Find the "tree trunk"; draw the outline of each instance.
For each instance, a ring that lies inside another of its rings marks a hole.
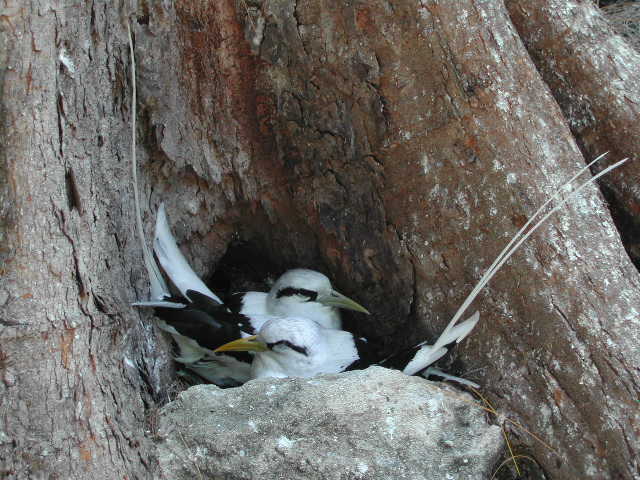
[[[119,10],[107,2],[54,3],[44,2],[11,3],[2,11],[2,230],[1,344],[2,353],[0,393],[3,420],[0,429],[0,478],[18,479],[148,478],[154,467],[154,449],[145,421],[165,389],[163,377],[168,365],[166,353],[158,354],[156,335],[149,323],[142,323],[129,306],[132,299],[146,294],[146,281],[139,267],[139,246],[133,235],[132,199],[129,168],[130,130],[130,93],[128,48]]]
[[[591,0],[543,0],[535,2],[516,0],[510,0],[506,3],[514,23],[539,71],[562,110],[576,139],[587,158],[609,151],[611,159],[627,157],[637,159],[640,151],[640,136],[638,132],[638,120],[640,116],[640,105],[637,101],[640,88],[640,53],[613,31],[611,26]],[[640,189],[637,184],[640,177],[640,162],[629,163],[603,178],[603,194],[613,205],[612,212],[632,258],[640,268]]]
[[[356,326],[378,340],[382,354],[438,334],[513,232],[585,162],[574,137],[589,157],[610,148],[599,139],[637,117],[638,89],[625,92],[629,107],[616,118],[593,88],[608,70],[583,66],[591,87],[554,87],[536,45],[516,13],[537,7],[509,1],[509,13],[499,0],[343,2],[336,0],[262,2],[194,1],[142,3],[135,13],[106,1],[53,6],[44,1],[6,7],[2,15],[2,172],[2,359],[0,456],[6,478],[149,478],[155,470],[152,421],[156,405],[164,402],[171,378],[166,343],[152,330],[151,316],[129,308],[130,302],[149,294],[134,226],[129,167],[131,90],[126,25],[132,12],[138,66],[141,184],[149,229],[160,201],[164,201],[179,243],[198,272],[209,276],[243,242],[277,271],[301,265],[327,272],[339,290],[365,304],[375,315]],[[465,370],[472,371],[499,409],[548,441],[558,453],[553,455],[527,436],[516,433],[550,478],[633,478],[640,475],[638,433],[640,279],[623,248],[609,212],[595,188],[590,188],[516,254],[476,303],[482,322],[458,353]],[[592,105],[589,132],[576,128],[570,112],[579,92]],[[559,63],[564,42],[583,28],[578,20],[567,27],[565,36],[549,36],[544,46]],[[625,69],[637,71],[638,60],[616,41],[609,44],[612,65],[624,54]],[[536,19],[553,33],[556,20],[545,0]],[[630,139],[611,158],[638,153],[637,145]],[[618,177],[611,177],[609,190],[630,191]],[[563,102],[560,88],[576,88]],[[637,161],[626,174],[637,176]]]

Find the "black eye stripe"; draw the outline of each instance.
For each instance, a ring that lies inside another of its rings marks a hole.
[[[270,349],[277,345],[283,345],[287,346],[291,349],[306,356],[308,355],[307,349],[305,347],[301,347],[297,346],[286,340],[282,340],[274,343],[268,343],[267,346]]]
[[[288,296],[299,295],[309,298],[309,301],[314,301],[317,299],[318,293],[314,291],[309,290],[300,288],[286,287],[288,288],[281,289],[276,293],[276,298],[280,298],[284,296]]]

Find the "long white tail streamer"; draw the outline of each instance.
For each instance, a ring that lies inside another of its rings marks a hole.
[[[528,230],[526,234],[524,233],[534,220],[543,210],[547,205],[558,198],[564,190],[569,185],[592,165],[606,155],[606,153],[597,158],[582,169],[564,185],[536,211],[529,221],[520,229],[492,264],[456,312],[451,320],[433,346],[429,346],[432,351],[436,351],[446,345],[450,336],[450,332],[482,289],[493,277],[522,244],[554,213],[571,200],[584,188],[612,170],[624,164],[629,158],[621,160],[614,164],[607,167],[574,189]],[[420,346],[427,343],[423,342]]]
[[[455,382],[472,387],[477,389],[481,386],[467,379],[451,375],[433,367],[430,367],[425,370],[421,374],[425,379],[432,375],[439,376],[447,380]]]
[[[136,82],[136,69],[133,42],[130,26],[127,22],[131,62],[131,73],[132,91],[131,110],[132,138],[131,143],[132,171],[136,221],[139,238],[141,244],[145,266],[148,274],[150,285],[150,296],[152,300],[161,300],[166,297],[170,296],[169,290],[165,281],[146,243],[141,217],[141,211],[137,175],[136,138],[137,97]]]

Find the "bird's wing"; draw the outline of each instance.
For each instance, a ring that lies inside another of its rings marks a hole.
[[[179,249],[169,227],[164,206],[162,203],[158,209],[155,231],[154,250],[159,261],[163,269],[184,297],[190,299],[187,292],[191,290],[195,291],[207,296],[221,304],[223,304],[219,297],[212,292],[197,275],[192,269],[184,256]]]
[[[228,304],[218,304],[206,295],[189,289],[186,293],[192,301],[190,307],[202,311],[209,315],[219,323],[224,325],[233,332],[238,331],[237,339],[241,334],[252,335],[257,333],[259,329],[270,317],[265,315],[259,316],[249,316],[228,310]]]
[[[201,360],[186,366],[188,370],[194,372],[201,377],[221,387],[232,387],[241,385],[251,378],[251,362],[240,360],[231,355],[217,355],[213,356],[207,356]]]
[[[220,321],[213,316],[199,308],[194,308],[191,304],[183,309],[156,307],[155,311],[156,315],[179,334],[196,342],[200,347],[211,351],[222,345],[240,337],[242,332],[239,326],[231,322],[224,321]]]
[[[356,337],[354,334],[354,343],[359,358],[356,360],[345,369],[347,371],[364,369],[372,365],[379,364],[379,358],[376,354],[375,346],[371,344],[367,338],[363,337]]]
[[[338,373],[347,370],[356,369],[352,366],[359,362],[361,353],[359,347],[362,347],[361,339],[356,339],[350,332],[329,328],[323,328],[324,346],[326,350],[326,354],[321,364],[317,365],[317,373]]]
[[[258,292],[250,291],[248,292],[239,292],[229,295],[225,303],[231,311],[248,315],[254,314],[261,315],[267,314],[267,304],[268,294],[264,292]]]

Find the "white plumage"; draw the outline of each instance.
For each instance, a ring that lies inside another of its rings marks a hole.
[[[379,362],[371,361],[370,347],[367,342],[357,338],[349,332],[323,327],[313,320],[301,317],[278,317],[267,320],[257,335],[236,340],[218,348],[217,352],[240,351],[253,351],[255,354],[251,368],[250,378],[276,377],[310,377],[325,373],[338,373],[351,368],[364,368],[373,364],[385,365],[385,361]],[[403,370],[406,374],[411,375],[425,369],[444,355],[447,351],[447,347],[442,347],[435,351],[429,345],[422,345]],[[459,342],[471,331],[480,318],[477,312],[470,319],[458,325],[449,332],[446,345]],[[444,374],[450,379],[456,380],[458,378]]]
[[[247,362],[222,354],[214,354],[211,350],[233,338],[248,336],[260,330],[267,321],[275,317],[299,317],[323,329],[339,329],[341,324],[338,308],[347,308],[368,313],[362,306],[334,290],[327,276],[315,271],[306,269],[296,269],[288,271],[279,278],[268,293],[258,292],[248,292],[238,295],[240,308],[232,312],[224,305],[219,297],[209,289],[193,270],[178,247],[170,229],[164,205],[160,205],[157,215],[154,238],[154,251],[163,269],[183,298],[172,298],[165,284],[155,289],[161,291],[154,300],[143,302],[135,302],[134,306],[155,308],[159,327],[172,335],[178,347],[177,361],[206,379],[220,385],[242,383],[250,378],[250,366]],[[339,338],[341,334],[316,336],[318,342],[328,345],[334,337]],[[318,358],[322,348],[313,355],[313,364]]]
[[[274,316],[290,316],[307,318],[316,321],[323,327],[337,329],[341,328],[340,308],[348,309],[368,314],[369,313],[364,307],[333,289],[330,280],[322,273],[307,269],[293,269],[286,272],[278,278],[268,293],[256,292],[249,292],[238,294],[240,306],[236,311],[251,318],[255,316],[263,316],[252,323],[256,328],[256,332],[261,326],[261,321]]]
[[[267,321],[258,334],[252,337],[237,340],[219,348],[218,351],[254,351],[255,355],[251,368],[251,378],[273,377],[277,378],[290,377],[310,377],[324,373],[340,373],[359,360],[359,354],[352,334],[341,330],[323,327],[313,320],[301,317],[276,317]]]
[[[475,312],[469,319],[457,325],[447,332],[445,338],[439,338],[437,342],[440,345],[436,351],[432,345],[421,345],[418,350],[410,362],[404,367],[403,372],[408,375],[414,375],[434,363],[447,353],[449,349],[444,346],[454,343],[458,343],[464,339],[471,331],[479,321],[479,312]]]
[[[162,268],[182,295],[187,299],[194,301],[189,296],[189,290],[198,292],[210,298],[219,304],[223,303],[221,299],[209,289],[192,269],[186,259],[177,246],[175,239],[171,232],[166,215],[164,204],[161,204],[158,210],[155,229],[154,242],[154,251]]]
[[[290,317],[269,320],[260,331],[258,338],[271,347],[268,351],[257,353],[252,365],[251,374],[253,378],[294,376],[299,377],[310,377],[323,373],[337,373],[343,371],[359,358],[353,339],[353,335],[344,331],[323,327],[312,320],[300,317]],[[292,349],[284,342],[304,348],[303,352]]]
[[[173,298],[166,286],[158,287],[153,285],[154,276],[150,274],[153,290],[160,291],[159,295],[150,301],[133,303],[139,307],[153,307],[157,316],[157,323],[160,328],[171,335],[179,350],[173,359],[208,380],[219,385],[228,385],[245,383],[250,377],[250,358],[243,361],[230,356],[213,354],[213,349],[229,340],[238,336],[251,334],[253,330],[250,324],[232,323],[229,318],[220,318],[227,312],[219,297],[210,290],[193,270],[179,249],[169,227],[164,204],[158,208],[154,237],[154,251],[163,269],[173,283],[180,292],[183,298]],[[211,314],[216,310],[219,315]]]

